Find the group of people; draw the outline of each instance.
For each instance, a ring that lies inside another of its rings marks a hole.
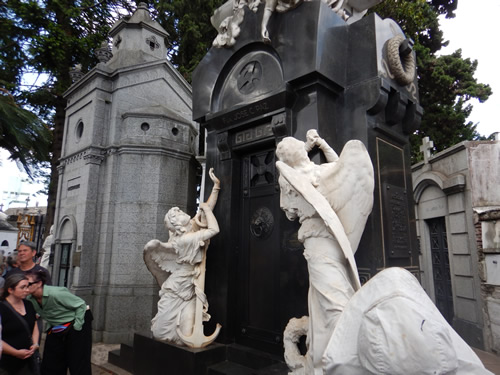
[[[22,242],[18,249],[17,264],[5,274],[3,292],[0,297],[1,341],[0,375],[6,374],[11,375],[66,375],[69,368],[71,374],[91,375],[90,359],[92,342],[91,331],[92,314],[85,301],[71,293],[68,288],[53,286],[49,272],[44,268],[34,262],[37,246],[31,242]],[[42,359],[38,353],[42,328],[45,324],[46,335]]]

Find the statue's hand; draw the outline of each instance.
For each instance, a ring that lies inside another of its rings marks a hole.
[[[248,6],[250,10],[251,10],[255,13],[256,13],[261,2],[261,0],[256,0],[252,2],[250,2],[250,4]]]
[[[321,142],[322,138],[319,135],[316,129],[310,129],[306,134],[306,140],[307,138],[306,145],[308,146],[312,149],[315,146],[319,146]]]
[[[215,189],[220,187],[220,180],[215,176],[213,168],[210,168],[209,171],[209,175],[214,184]]]

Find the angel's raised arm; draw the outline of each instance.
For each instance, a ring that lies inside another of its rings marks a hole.
[[[204,213],[206,220],[207,224],[207,228],[206,229],[202,229],[202,240],[207,240],[218,234],[220,230],[218,224],[218,223],[208,203],[204,203],[200,204],[200,210]]]
[[[209,206],[211,211],[212,210],[213,210],[217,202],[218,197],[220,189],[220,180],[215,176],[213,168],[210,168],[209,173],[209,175],[214,184],[210,195],[206,202]]]
[[[319,147],[323,153],[328,163],[329,162],[334,162],[338,160],[338,155],[328,143],[324,139],[319,136],[318,132],[314,129],[309,129],[306,135],[306,139],[307,138],[305,147],[307,152],[311,151],[315,146]]]

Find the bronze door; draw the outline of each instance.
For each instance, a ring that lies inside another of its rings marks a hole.
[[[275,147],[250,153],[242,156],[242,185],[241,202],[242,206],[241,229],[241,252],[239,258],[239,324],[237,338],[240,343],[270,352],[282,353],[282,335],[286,324],[291,317],[307,314],[307,294],[308,278],[301,245],[296,239],[297,224],[288,222],[279,205],[279,191],[277,171],[275,165]]]
[[[445,221],[444,217],[427,220],[429,228],[433,274],[435,294],[435,301],[439,310],[449,323],[452,324],[454,314],[451,281],[451,276],[446,231]]]

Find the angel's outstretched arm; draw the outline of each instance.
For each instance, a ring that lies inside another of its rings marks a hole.
[[[307,139],[305,147],[307,152],[311,151],[317,145],[323,153],[328,163],[329,162],[334,162],[338,160],[338,155],[325,140],[321,138],[315,129],[310,129],[307,133],[306,137]]]
[[[210,195],[206,202],[210,208],[210,210],[213,210],[216,204],[218,197],[220,189],[220,180],[216,177],[214,173],[213,168],[210,168],[209,173],[209,175],[214,184]]]
[[[200,204],[200,210],[204,213],[206,220],[207,224],[207,228],[200,231],[204,232],[202,234],[202,240],[207,240],[218,234],[220,230],[218,224],[218,223],[210,207],[207,203],[204,203]]]

